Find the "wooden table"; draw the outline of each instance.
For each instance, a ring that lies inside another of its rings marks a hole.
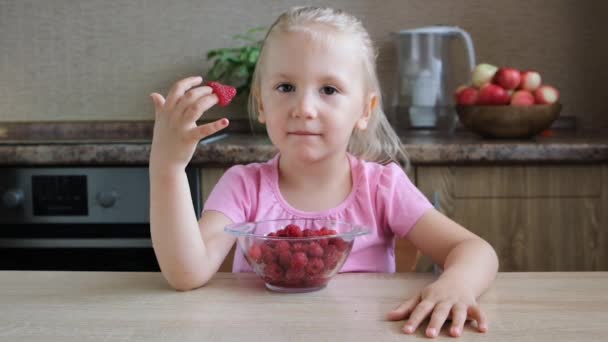
[[[402,341],[414,339],[425,339],[421,327],[413,337],[401,333],[402,322],[384,321],[384,314],[415,291],[434,279],[431,274],[340,274],[326,288],[316,292],[300,294],[281,294],[268,291],[257,277],[251,274],[218,273],[207,286],[190,292],[177,292],[169,288],[160,273],[43,272],[0,271],[0,341],[218,341],[222,340],[253,341]],[[490,319],[489,332],[485,334],[477,333],[470,325],[458,341],[608,341],[608,272],[588,273],[501,273],[491,289],[480,300]],[[439,339],[453,340],[443,329]]]

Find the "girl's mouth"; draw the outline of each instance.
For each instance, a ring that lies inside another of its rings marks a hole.
[[[321,134],[305,131],[291,131],[293,132],[288,132],[288,135],[305,136],[320,136]]]

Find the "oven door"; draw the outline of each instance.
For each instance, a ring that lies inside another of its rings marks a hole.
[[[3,225],[0,234],[0,269],[7,270],[55,270],[78,271],[158,271],[159,269],[151,244],[149,228],[149,224],[93,224],[23,224]]]

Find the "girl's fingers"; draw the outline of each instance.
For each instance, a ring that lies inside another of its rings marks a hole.
[[[167,96],[166,101],[166,108],[173,109],[179,98],[183,96],[186,91],[202,82],[202,77],[198,76],[192,76],[194,77],[189,77],[181,80],[175,83],[172,87]]]
[[[229,120],[225,118],[218,120],[207,124],[201,125],[196,128],[192,129],[193,134],[193,138],[198,141],[221,130],[225,128],[229,125]]]
[[[426,330],[427,337],[437,337],[442,327],[449,315],[453,304],[447,302],[443,302],[436,305],[431,316],[431,318]]]
[[[410,334],[414,332],[423,320],[429,316],[435,306],[435,303],[427,300],[423,300],[415,307],[408,320],[404,326],[403,329],[404,332]]]
[[[199,87],[193,88],[187,91],[183,96],[179,98],[175,106],[174,112],[180,115],[186,110],[186,108],[193,104],[202,97],[210,94],[214,91],[210,87],[206,86]]]
[[[457,304],[453,306],[451,313],[451,317],[452,323],[449,332],[452,337],[457,337],[461,335],[467,318],[467,307],[463,304]]]
[[[165,102],[165,101],[164,97],[160,94],[156,93],[151,93],[150,96],[154,106],[156,114],[157,112],[158,114],[161,110]]]
[[[402,320],[408,317],[411,312],[418,302],[419,302],[420,298],[419,296],[415,296],[410,298],[396,308],[391,311],[387,314],[387,319],[395,321],[398,320]]]
[[[206,111],[218,102],[217,96],[213,94],[209,94],[203,96],[199,98],[193,103],[188,106],[185,110],[183,114],[183,118],[185,122],[190,123],[194,122],[200,118],[205,111]]]
[[[477,322],[478,330],[481,332],[487,332],[488,328],[487,321],[485,314],[483,313],[478,305],[473,305],[468,308],[468,317],[473,319]]]

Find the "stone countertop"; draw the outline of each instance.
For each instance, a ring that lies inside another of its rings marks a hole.
[[[0,124],[0,166],[17,165],[144,165],[148,163],[152,129],[152,122],[96,122],[77,123],[27,124]],[[466,131],[458,132],[453,135],[408,131],[400,134],[413,164],[502,164],[527,163],[608,163],[608,132],[576,132],[555,130],[552,135],[523,140],[486,140]],[[216,135],[201,142],[195,152],[191,164],[205,166],[223,166],[269,160],[276,152],[266,135],[229,132]]]

